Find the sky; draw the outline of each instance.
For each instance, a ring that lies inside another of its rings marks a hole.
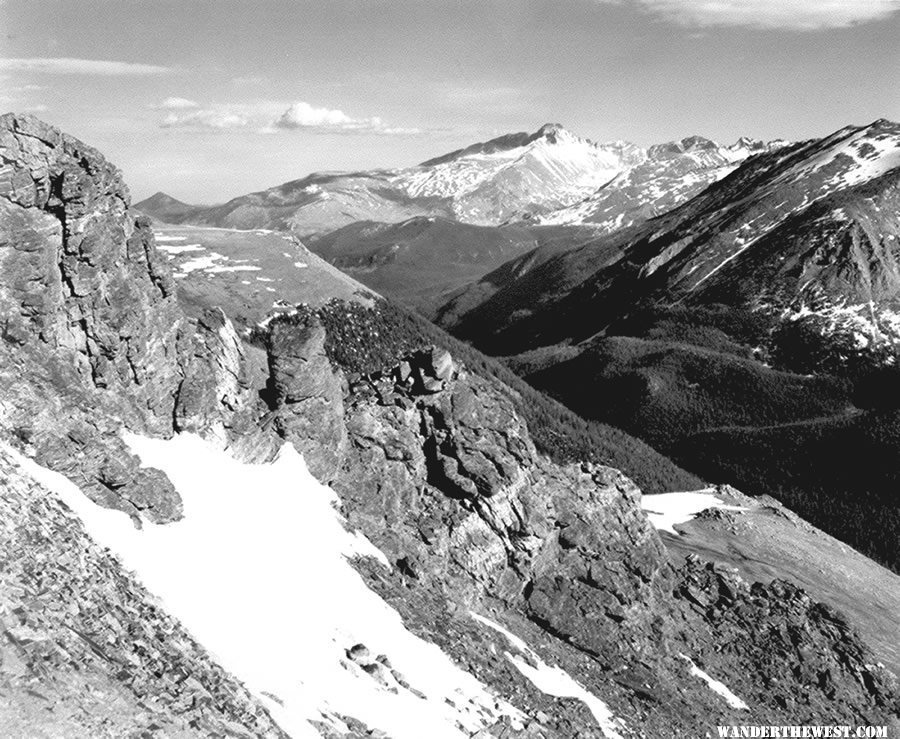
[[[575,133],[597,141],[625,139],[644,146],[696,134],[731,143],[739,137],[806,139],[879,118],[900,119],[900,0],[40,0],[0,0],[0,110],[32,113],[99,148],[123,170],[136,200],[161,190],[190,203],[211,203],[299,178],[313,171],[405,167],[480,140],[513,131],[534,131],[546,122],[559,122]]]

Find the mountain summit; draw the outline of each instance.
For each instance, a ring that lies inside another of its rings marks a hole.
[[[452,201],[453,216],[462,221],[485,225],[496,224],[527,213],[547,212],[577,200],[642,160],[645,154],[638,146],[624,142],[597,144],[575,135],[558,124],[546,124],[532,134],[512,134],[454,152],[399,174],[398,183],[410,196],[447,198]]]
[[[600,419],[636,434],[698,474],[738,484],[746,493],[777,494],[817,526],[896,568],[900,566],[896,545],[900,516],[896,503],[896,455],[881,450],[895,448],[900,421],[895,393],[900,338],[900,124],[880,120],[868,125],[845,127],[823,138],[776,147],[753,157],[679,207],[648,221],[560,249],[538,248],[507,263],[459,293],[439,311],[443,322],[461,337],[507,358],[534,384],[589,418]],[[690,147],[674,146],[676,161]]]
[[[520,265],[502,269],[515,275],[514,281],[499,283],[500,291],[465,321],[480,336],[511,339],[503,351],[521,351],[537,344],[588,337],[633,308],[636,301],[699,305],[712,302],[773,311],[787,318],[810,311],[856,319],[865,336],[888,335],[900,339],[894,327],[898,295],[898,256],[897,185],[900,174],[900,124],[880,120],[866,126],[846,127],[827,137],[788,145],[777,143],[738,167],[726,161],[721,148],[680,142],[666,147],[659,161],[693,166],[710,156],[713,167],[731,172],[684,204],[636,228],[610,234],[556,256],[539,271],[532,267],[545,261],[540,253],[525,256]],[[586,318],[576,324],[557,321],[556,315],[562,306]],[[601,191],[610,200],[629,190],[614,181]],[[623,183],[640,173],[642,165],[622,176]]]

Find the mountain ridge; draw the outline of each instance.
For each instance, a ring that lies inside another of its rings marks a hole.
[[[623,171],[643,163],[649,155],[660,156],[677,141],[644,149],[623,140],[599,144],[573,134],[559,124],[546,124],[536,131],[508,134],[447,153],[406,169],[379,169],[351,172],[317,172],[275,187],[233,199],[224,204],[168,213],[178,223],[232,227],[289,229],[301,237],[327,232],[359,220],[395,222],[417,216],[447,216],[475,225],[495,225],[527,216],[533,218],[579,201]],[[760,144],[747,145],[748,139],[742,139],[735,145],[720,148],[734,160],[751,152]],[[154,204],[145,200],[135,205],[155,217]],[[681,141],[697,146],[703,137],[690,137]]]

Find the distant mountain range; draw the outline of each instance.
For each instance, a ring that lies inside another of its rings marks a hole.
[[[644,149],[624,141],[598,144],[574,134],[557,124],[546,124],[533,133],[509,134],[440,156],[412,168],[344,173],[317,173],[266,190],[236,198],[217,206],[188,206],[161,192],[136,204],[137,209],[165,222],[240,228],[285,228],[302,237],[327,232],[356,221],[367,220],[395,223],[419,216],[442,217],[474,225],[495,226],[512,221],[532,220],[543,223],[593,223],[608,230],[675,205],[730,171],[746,157],[780,146],[743,138],[732,146],[722,146],[697,136]],[[650,200],[665,198],[654,208]]]
[[[880,120],[870,126],[845,128],[826,138],[780,147],[746,162],[734,172],[678,208],[635,227],[620,230],[561,254],[532,252],[488,275],[481,286],[470,288],[478,296],[470,302],[465,292],[455,297],[445,322],[475,341],[488,336],[497,351],[511,354],[546,344],[585,339],[643,305],[695,306],[721,304],[774,313],[786,321],[816,316],[826,331],[847,334],[847,339],[863,347],[884,337],[900,340],[895,310],[900,307],[898,185],[900,174],[900,125]]]
[[[345,173],[319,173],[215,206],[191,206],[160,192],[135,206],[163,223],[205,225],[228,228],[287,230],[307,241],[311,249],[377,290],[385,289],[430,314],[449,292],[476,280],[505,261],[549,240],[558,241],[558,229],[529,233],[529,226],[584,226],[585,234],[606,233],[659,214],[677,206],[733,170],[745,158],[780,147],[781,141],[768,144],[745,138],[728,147],[697,136],[644,149],[626,142],[597,144],[573,134],[557,124],[546,124],[535,132],[509,134],[440,156],[408,169]],[[567,240],[578,239],[582,233],[574,230]]]
[[[610,232],[667,212],[733,171],[747,158],[779,148],[786,144],[780,140],[767,143],[743,137],[731,146],[722,146],[704,137],[692,136],[682,140],[649,147],[642,162],[624,170],[582,201],[537,218],[538,222],[544,224],[592,224],[604,232]]]

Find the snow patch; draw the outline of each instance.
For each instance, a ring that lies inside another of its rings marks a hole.
[[[208,270],[213,273],[243,272],[260,271],[262,267],[250,265],[236,265],[234,266],[215,266]]]
[[[173,242],[187,241],[187,236],[177,236],[169,235],[157,232],[154,232],[155,239],[156,241]]]
[[[203,249],[202,245],[198,244],[192,244],[176,245],[158,244],[158,249],[168,254],[179,254],[189,252],[202,251]]]
[[[698,667],[690,658],[683,654],[678,655],[689,663],[691,675],[698,677],[705,681],[711,690],[724,698],[730,707],[740,710],[749,710],[749,706],[720,681],[716,680]]]
[[[223,255],[213,252],[203,256],[188,260],[179,265],[178,270],[181,275],[186,275],[199,270],[208,270],[215,266],[217,262],[226,259]]]
[[[704,511],[713,508],[736,511],[747,511],[745,507],[726,504],[712,493],[714,489],[709,489],[693,492],[676,492],[642,496],[641,507],[647,514],[651,524],[659,531],[665,531],[675,535],[679,535],[674,526],[688,522]]]
[[[524,641],[510,632],[502,626],[491,620],[474,612],[469,612],[473,619],[503,635],[513,646],[534,662],[534,666],[520,657],[505,653],[508,660],[540,691],[554,697],[565,697],[574,698],[583,702],[591,712],[607,739],[623,739],[619,730],[625,727],[623,722],[614,716],[604,702],[588,691],[560,667],[547,665]]]
[[[183,434],[167,440],[145,438],[126,432],[123,438],[145,465],[164,470],[183,498],[184,518],[176,523],[135,528],[126,514],[102,508],[87,499],[71,481],[19,456],[29,474],[55,492],[79,517],[99,545],[110,548],[216,658],[263,702],[283,729],[296,739],[319,736],[310,720],[331,724],[339,731],[347,730],[339,715],[351,716],[395,739],[458,739],[468,737],[506,715],[520,728],[525,715],[489,693],[475,677],[456,666],[439,648],[407,632],[398,613],[367,587],[349,559],[369,556],[389,565],[382,554],[364,537],[345,529],[335,493],[312,478],[299,454],[287,444],[271,464],[244,464],[196,436]],[[347,650],[362,642],[374,655],[386,655],[392,668],[380,664],[370,672],[348,658]]]

